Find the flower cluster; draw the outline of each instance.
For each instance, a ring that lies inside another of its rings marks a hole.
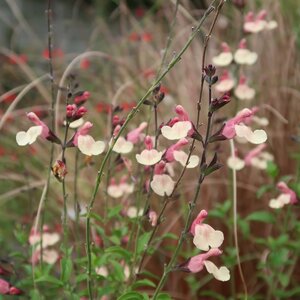
[[[230,273],[226,266],[222,266],[219,268],[212,262],[208,259],[215,256],[219,256],[223,253],[219,248],[222,244],[224,240],[224,235],[221,231],[213,229],[210,225],[203,223],[208,214],[206,210],[201,210],[196,218],[191,225],[190,232],[193,236],[193,242],[197,249],[207,252],[196,255],[190,258],[184,263],[179,266],[179,269],[188,272],[196,273],[202,271],[204,266],[208,272],[214,276],[214,278],[220,281],[228,281],[230,278]]]

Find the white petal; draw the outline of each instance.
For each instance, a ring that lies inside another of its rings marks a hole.
[[[59,257],[58,252],[55,250],[54,250],[47,249],[43,250],[43,261],[49,264],[55,264]]]
[[[129,207],[127,211],[127,216],[130,218],[135,218],[139,216],[142,216],[143,214],[143,209],[141,209],[138,211],[136,207],[132,206],[133,207]]]
[[[143,150],[141,154],[136,154],[136,158],[138,162],[139,163],[145,165],[153,165],[160,161],[163,154],[163,152],[159,152],[155,149],[148,150],[146,149],[144,150]]]
[[[264,127],[269,125],[269,121],[268,119],[263,117],[261,118],[256,116],[252,116],[252,120],[257,124],[260,126],[264,126]]]
[[[34,143],[39,135],[41,135],[42,131],[42,126],[32,126],[26,131],[28,132],[22,131],[18,132],[16,136],[16,141],[19,146],[25,146],[25,145]]]
[[[78,138],[78,149],[84,154],[89,156],[94,155],[98,155],[102,153],[104,151],[105,147],[105,143],[101,141],[94,142],[96,141],[91,136],[87,135],[80,135]]]
[[[278,27],[278,23],[276,21],[272,20],[273,21],[268,22],[265,27],[267,30],[271,30],[277,28]]]
[[[236,97],[241,100],[250,100],[254,98],[255,94],[255,90],[246,85],[238,85],[234,92]]]
[[[244,160],[241,159],[237,157],[230,157],[227,159],[227,163],[228,167],[232,169],[237,171],[243,169],[245,165],[245,164]]]
[[[252,166],[257,168],[261,170],[265,170],[267,167],[267,161],[263,159],[262,159],[259,157],[253,157],[251,160],[251,164]]]
[[[229,91],[233,88],[235,83],[234,84],[234,80],[230,79],[225,79],[227,80],[221,80],[216,86],[216,90],[219,92],[225,92]]]
[[[182,151],[174,151],[174,159],[179,162],[182,166],[185,166],[189,155]],[[187,168],[192,168],[196,167],[199,163],[200,160],[198,156],[194,155],[191,155],[188,163]]]
[[[123,192],[125,194],[129,194],[133,193],[134,189],[134,184],[122,183],[119,186],[119,187]]]
[[[161,196],[165,196],[165,194],[168,196],[170,196],[173,191],[174,187],[174,182],[170,176],[165,174],[161,174],[163,175],[155,175],[154,174],[153,179],[150,184],[151,187],[155,193]]]
[[[251,65],[255,63],[258,57],[257,53],[251,51],[247,49],[238,49],[235,53],[234,55],[234,59],[236,63],[241,64],[246,64]]]
[[[205,259],[204,264],[208,272],[209,273],[213,275],[217,280],[222,281],[228,281],[230,278],[230,273],[227,267],[223,266],[219,268],[211,262]]]
[[[84,122],[83,118],[81,118],[79,119],[74,121],[69,124],[70,128],[75,129],[81,126],[81,124],[82,126]]]
[[[60,235],[57,233],[44,233],[43,236],[43,248],[44,248],[55,245],[60,239]]]
[[[195,233],[193,241],[194,245],[199,249],[205,251],[209,250],[209,247],[214,248],[218,248],[223,243],[224,239],[224,235],[221,231],[215,230],[210,226],[207,224],[200,224],[195,226]]]
[[[214,65],[221,67],[227,66],[232,62],[233,58],[233,56],[231,52],[222,52],[217,56],[213,57],[212,61]]]
[[[96,267],[95,270],[96,274],[99,275],[104,276],[102,277],[107,277],[108,275],[108,271],[106,267],[104,266],[100,266],[102,267]]]
[[[250,127],[249,127],[242,124],[238,125],[235,125],[235,127],[236,133],[238,137],[242,137],[246,138],[249,142],[255,144],[259,144],[264,143],[267,139],[267,135],[265,131],[263,130],[256,130],[253,132]]]
[[[269,205],[272,208],[277,209],[281,208],[285,205],[290,203],[290,198],[292,197],[288,194],[280,194],[277,198],[273,199],[270,200]]]
[[[119,137],[116,143],[113,148],[113,151],[122,154],[126,154],[132,151],[133,149],[133,143],[130,143],[132,142],[126,140],[124,137]],[[112,142],[111,140],[110,145]]]
[[[118,198],[122,196],[123,196],[124,192],[122,188],[118,185],[112,184],[113,185],[109,185],[107,191],[108,195],[113,198]]]
[[[175,140],[179,139],[184,138],[187,136],[189,131],[192,127],[191,122],[189,121],[180,121],[176,123],[171,127],[169,126],[163,126],[161,129],[162,135],[166,138],[170,140]]]

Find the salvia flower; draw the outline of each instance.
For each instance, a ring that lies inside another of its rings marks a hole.
[[[5,280],[0,278],[0,295],[19,295],[23,293],[21,290],[11,285],[10,283]]]
[[[213,229],[210,225],[201,223],[195,226],[195,233],[194,237],[193,242],[196,247],[201,250],[208,251],[210,247],[213,248],[217,248],[221,246],[224,240],[224,235],[221,231]]]
[[[215,279],[219,280],[220,281],[228,281],[230,278],[230,273],[227,267],[223,266],[222,266],[219,268],[213,263],[210,261],[206,260],[205,259],[204,264],[208,272],[209,273],[213,275]]]
[[[245,21],[243,27],[245,32],[252,33],[256,33],[260,32],[264,30],[272,30],[278,27],[278,26],[277,22],[273,20],[269,21],[266,20],[267,13],[265,10],[261,10],[257,15],[256,17],[253,12],[249,12],[245,17]]]
[[[281,208],[290,203],[290,195],[286,194],[281,194],[276,198],[272,198],[269,202],[269,207],[274,208],[272,209],[277,209]]]
[[[33,122],[36,126],[33,126],[29,128],[25,133],[25,131],[21,131],[17,133],[16,137],[16,141],[19,146],[32,145],[30,144],[34,143],[39,136],[42,136],[43,138],[56,143],[60,143],[59,139],[57,138],[44,122],[42,122],[39,118],[34,112],[31,112],[27,114],[28,119]]]
[[[222,51],[220,54],[212,58],[212,60],[213,64],[220,67],[224,67],[230,65],[233,60],[233,55],[230,49],[230,48],[227,43],[223,42],[221,45]]]
[[[130,153],[133,149],[133,143],[129,141],[127,141],[124,137],[120,136],[116,142],[113,148],[113,151],[120,154],[125,154]],[[114,130],[113,136],[115,137],[118,133],[121,128],[120,124],[119,126],[118,124]],[[110,143],[111,145],[112,141],[112,139]]]
[[[141,152],[141,154],[136,154],[136,158],[138,162],[138,163],[149,166],[157,163],[161,160],[163,153],[164,152],[160,152],[155,149],[153,149],[153,142],[151,137],[150,136],[146,136],[144,140],[144,144],[145,142],[146,149]]]
[[[235,82],[234,81],[227,70],[224,70],[220,78],[220,80],[218,84],[216,84],[216,87],[215,87],[218,92],[223,93],[229,92],[234,86]]]
[[[252,131],[253,130],[249,127],[243,124],[238,124],[240,125],[235,125],[235,127],[236,135],[241,138],[244,138],[249,142],[253,144],[259,144],[264,143],[267,139],[267,135],[265,131],[261,129],[259,129]]]
[[[235,96],[239,99],[242,100],[250,100],[254,98],[255,94],[255,90],[247,85],[247,81],[245,76],[241,76],[238,84],[234,91]]]
[[[79,106],[86,102],[90,96],[90,93],[87,91],[83,91],[85,92],[80,92],[76,95],[75,95],[74,99],[74,103],[78,106]]]
[[[152,189],[157,195],[161,196],[165,196],[165,195],[169,196],[172,194],[174,187],[175,183],[169,175],[165,174],[160,174],[162,175],[155,175],[154,174],[153,179],[150,184],[150,185]]]
[[[227,166],[233,170],[234,170],[238,171],[243,169],[245,166],[245,161],[237,156],[237,151],[235,151],[234,156],[230,156],[227,160]]]
[[[239,44],[239,48],[234,54],[234,59],[236,63],[241,64],[251,65],[255,63],[256,62],[258,57],[257,53],[251,51],[247,49],[246,40],[244,39],[242,39]]]
[[[177,105],[175,109],[175,111],[178,116],[178,117],[173,118],[169,123],[161,128],[161,132],[164,137],[170,140],[176,140],[187,137],[187,136],[192,134],[193,132],[192,124],[187,113],[181,105]]]
[[[278,189],[281,193],[290,195],[290,204],[294,204],[298,202],[298,200],[296,194],[293,190],[289,188],[285,182],[282,181],[278,183],[277,186]]]
[[[156,226],[158,221],[158,217],[157,213],[153,210],[150,210],[148,214],[149,221],[152,227]]]
[[[91,122],[85,122],[83,126],[79,128],[75,135],[73,140],[73,144],[78,147],[79,150],[84,154],[89,156],[102,154],[105,148],[105,143],[102,141],[95,141],[93,137],[89,135],[88,134],[93,125]]]

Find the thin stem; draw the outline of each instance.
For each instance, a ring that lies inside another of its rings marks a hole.
[[[204,14],[195,30],[193,31],[188,40],[184,46],[179,53],[175,56],[166,69],[157,79],[148,90],[144,96],[140,99],[135,107],[131,111],[128,115],[125,121],[118,134],[114,139],[102,161],[97,175],[95,187],[90,200],[87,207],[86,226],[86,238],[87,266],[87,283],[89,299],[91,300],[93,299],[92,290],[92,263],[90,237],[90,220],[93,207],[99,188],[100,184],[102,180],[103,174],[104,169],[108,160],[111,155],[113,148],[118,139],[124,131],[127,126],[137,113],[139,109],[147,98],[152,92],[157,85],[169,72],[181,59],[183,54],[187,50],[191,43],[199,32],[202,25],[208,16],[213,12],[215,8],[211,4]]]
[[[239,252],[238,234],[237,231],[237,185],[236,170],[234,169],[232,170],[233,178],[233,210],[234,230],[234,239],[237,257],[238,267],[244,290],[245,296],[245,300],[249,299],[248,298],[248,295],[246,282],[243,274],[243,270],[242,270],[240,257]],[[234,143],[232,139],[230,140],[231,156],[235,158],[235,154]]]

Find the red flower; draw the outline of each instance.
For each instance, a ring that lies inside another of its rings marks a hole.
[[[151,33],[147,32],[146,32],[141,35],[141,39],[145,42],[151,42],[153,39],[153,35]]]
[[[132,102],[124,102],[120,104],[120,107],[125,111],[130,111],[133,107],[137,106],[136,105],[135,101],[130,101]]]

